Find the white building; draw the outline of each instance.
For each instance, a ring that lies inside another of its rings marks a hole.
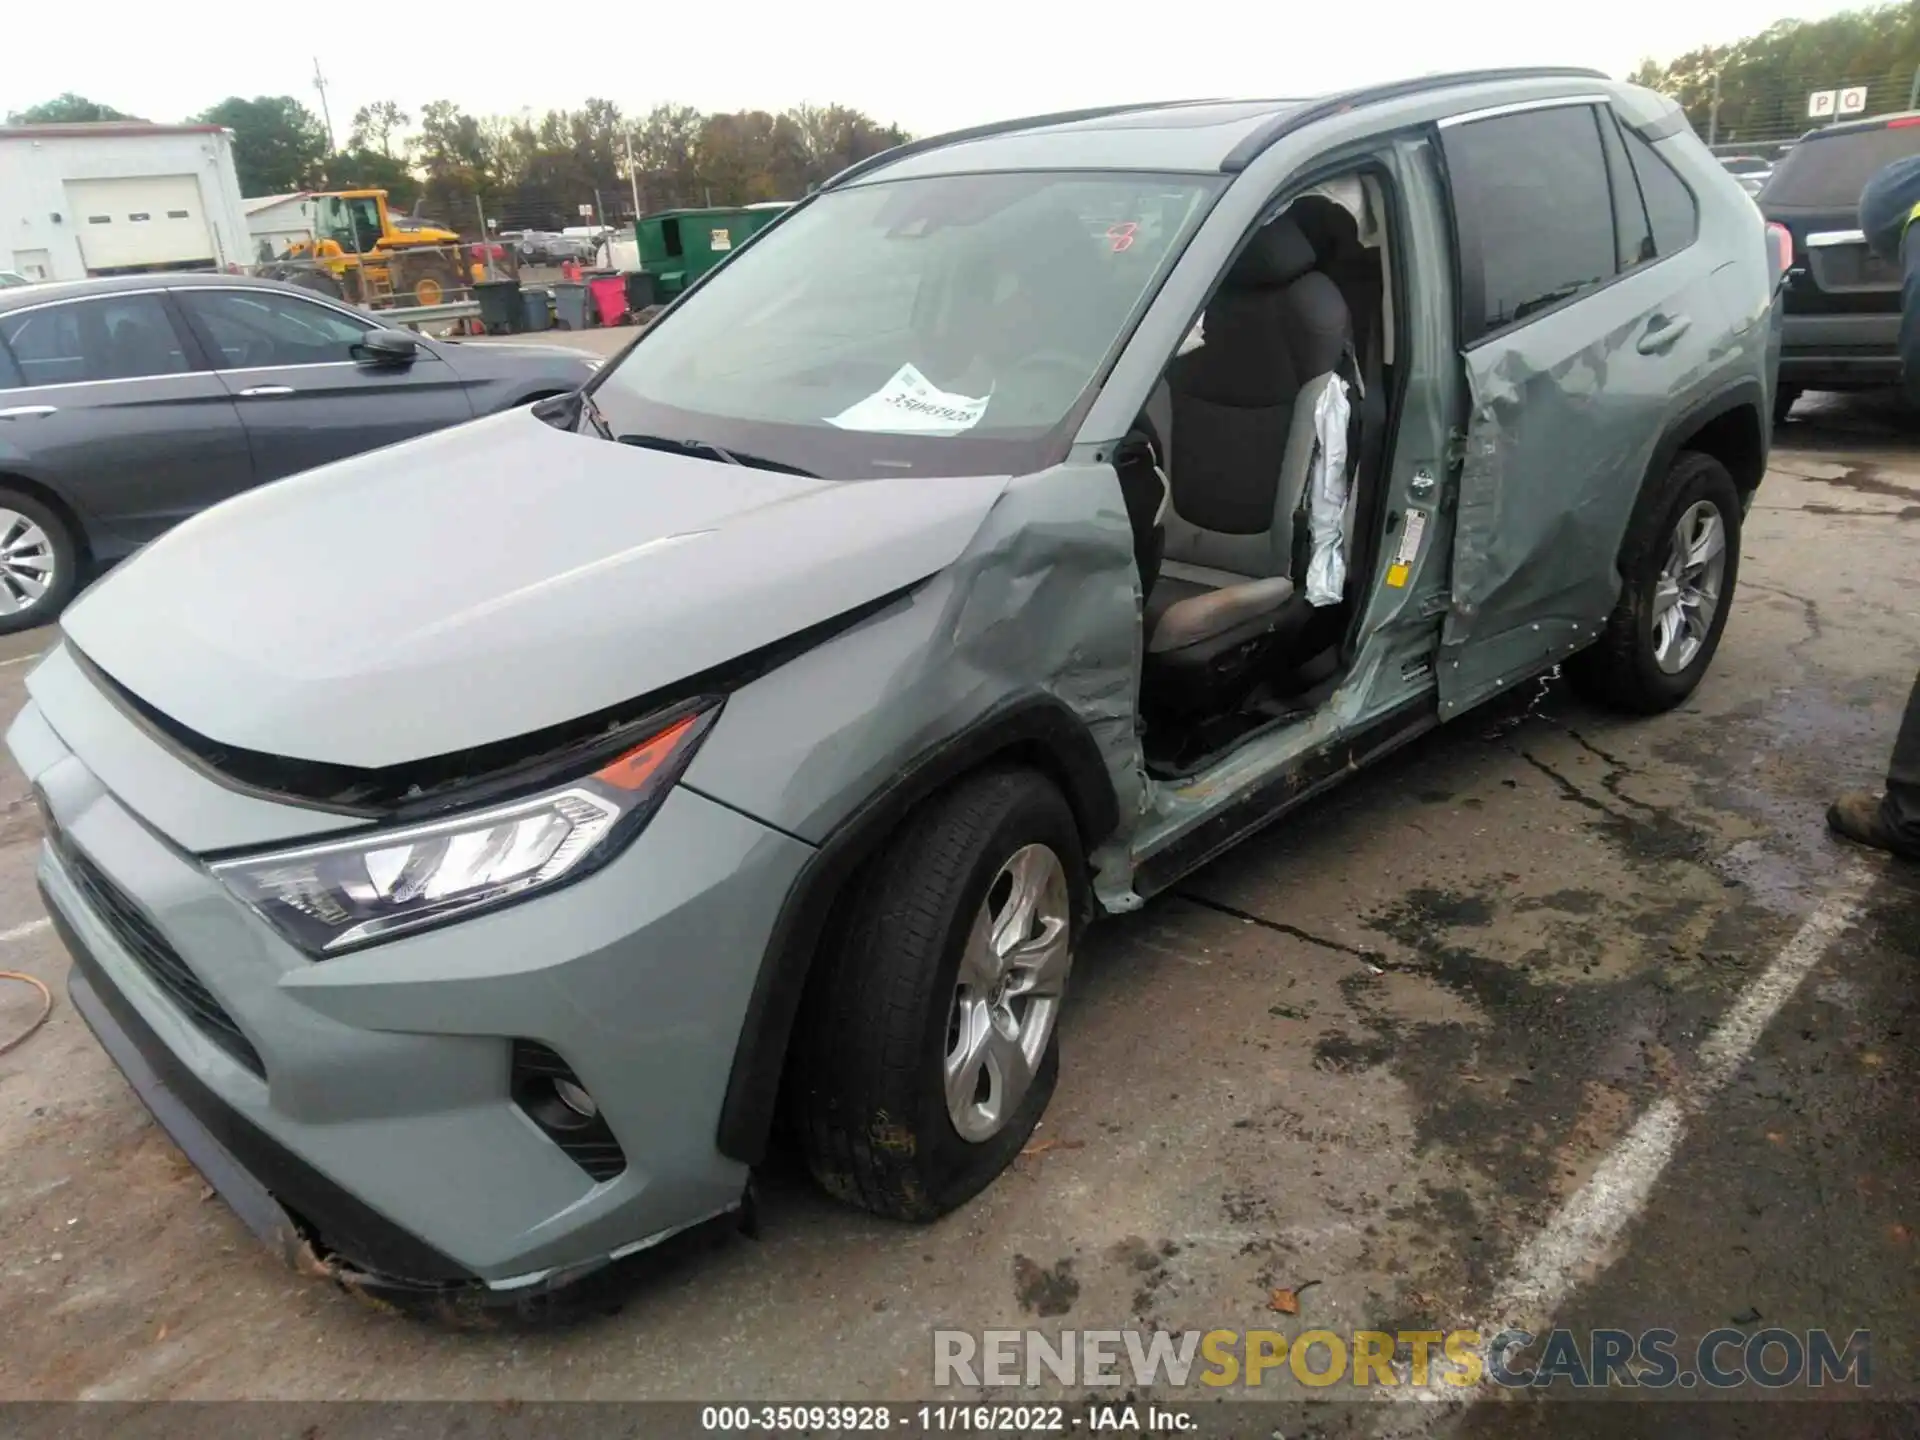
[[[148,270],[217,268],[248,263],[253,257],[232,157],[231,133],[219,126],[99,122],[0,127],[0,266],[41,281]]]
[[[265,261],[282,254],[293,242],[311,239],[313,226],[311,191],[243,199],[242,205],[253,251],[252,260]]]

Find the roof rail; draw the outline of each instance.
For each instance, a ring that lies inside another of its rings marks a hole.
[[[950,145],[1017,131],[1072,123],[1146,110],[1218,103],[1214,100],[1140,102],[1089,108],[999,121],[912,140],[856,162],[835,175],[818,188],[823,191],[835,188],[872,170],[916,154]]]
[[[1337,93],[1275,118],[1240,141],[1219,165],[1223,173],[1238,173],[1281,138],[1315,122],[1356,108],[1457,86],[1500,81],[1546,78],[1610,80],[1604,72],[1580,67],[1517,67],[1435,74]]]

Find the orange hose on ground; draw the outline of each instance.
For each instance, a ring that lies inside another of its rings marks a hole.
[[[41,1028],[50,1016],[53,1005],[53,998],[47,985],[36,977],[18,971],[0,971],[0,980],[10,980],[28,984],[39,991],[42,1001],[42,1008],[38,1016],[19,1034],[0,1044],[0,1055],[9,1052],[23,1043]]]

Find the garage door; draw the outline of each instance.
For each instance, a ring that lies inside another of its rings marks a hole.
[[[89,273],[215,261],[217,256],[196,176],[184,175],[66,181],[67,202]]]

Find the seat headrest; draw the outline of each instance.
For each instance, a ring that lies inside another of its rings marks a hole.
[[[1314,268],[1317,256],[1295,220],[1288,216],[1281,216],[1257,231],[1248,247],[1233,264],[1226,283],[1237,288],[1269,288],[1287,285]]]

